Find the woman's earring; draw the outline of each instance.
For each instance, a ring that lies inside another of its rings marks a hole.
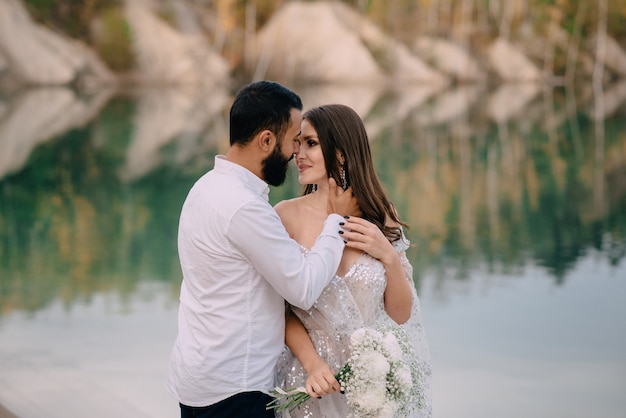
[[[317,191],[318,187],[318,185],[317,184],[313,184],[311,190],[312,193],[315,193]]]
[[[340,170],[340,178],[341,186],[343,190],[347,190],[348,186],[346,178],[345,169],[344,171],[343,165]]]

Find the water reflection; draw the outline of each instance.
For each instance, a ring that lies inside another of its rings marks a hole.
[[[545,267],[558,283],[565,279],[568,271],[589,249],[599,250],[615,266],[624,256],[626,150],[624,110],[615,106],[626,94],[621,84],[603,95],[611,115],[603,121],[603,137],[598,138],[597,123],[587,111],[570,112],[565,93],[551,90],[548,104],[538,96],[539,87],[530,85],[503,86],[488,96],[482,87],[464,86],[438,94],[431,90],[417,87],[405,92],[348,87],[341,89],[314,87],[302,89],[303,100],[311,106],[327,102],[346,102],[358,109],[370,129],[373,149],[380,174],[404,217],[413,228],[415,271],[440,271],[442,277],[465,277],[476,265],[504,271],[519,269],[530,259]],[[174,240],[179,206],[190,184],[212,164],[213,156],[227,148],[227,112],[232,93],[225,88],[206,91],[165,89],[84,95],[63,88],[28,90],[5,102],[0,127],[2,141],[0,237],[2,244],[2,310],[36,309],[59,297],[68,302],[111,288],[129,294],[142,276],[177,284],[179,277]],[[286,187],[272,191],[274,201],[296,194],[299,189],[292,175]]]
[[[472,344],[440,335],[445,326],[451,329],[459,317],[437,317],[437,307],[444,303],[463,304],[454,300],[455,288],[496,290],[508,279],[527,287],[531,276],[546,277],[554,288],[577,289],[571,280],[593,279],[594,270],[587,267],[590,257],[621,280],[626,276],[626,85],[621,81],[599,95],[592,91],[571,92],[531,85],[503,86],[492,92],[482,85],[463,85],[442,92],[418,85],[404,90],[349,86],[310,86],[299,89],[306,107],[333,102],[345,103],[355,108],[366,121],[379,174],[404,219],[411,225],[412,248],[409,253],[424,298],[425,318],[431,319],[434,350],[446,354],[445,345]],[[13,335],[17,313],[32,317],[33,328],[61,305],[66,312],[99,309],[103,295],[116,295],[131,312],[147,283],[152,283],[171,305],[166,317],[173,318],[181,278],[176,249],[176,230],[181,203],[193,182],[212,165],[214,156],[228,147],[228,109],[234,92],[226,86],[209,91],[157,89],[81,93],[62,88],[28,90],[0,100],[0,341]],[[284,187],[271,189],[272,202],[297,195],[299,188],[293,170]],[[456,380],[454,362],[441,365],[442,375]],[[492,300],[501,307],[508,294]],[[161,344],[167,347],[173,338],[169,334]],[[594,286],[614,286],[606,280]],[[593,287],[599,296],[607,288]],[[517,331],[496,331],[511,336]]]
[[[555,285],[544,269],[531,265],[513,275],[477,269],[472,271],[470,280],[442,282],[431,276],[424,277],[422,296],[429,325],[429,338],[436,346],[433,356],[436,364],[434,401],[437,411],[436,416],[447,417],[575,418],[596,417],[617,418],[622,416],[626,404],[622,396],[626,383],[624,376],[626,344],[623,303],[626,295],[626,283],[623,272],[626,264],[623,259],[619,267],[610,267],[594,250],[583,256],[569,275],[567,285]]]
[[[111,95],[111,91],[104,90],[88,95],[80,95],[70,89],[62,87],[50,88],[29,89],[18,93],[9,100],[0,102],[0,143],[2,150],[0,157],[0,179],[13,172],[17,171],[26,165],[30,155],[37,146],[76,127],[86,124],[96,116]]]
[[[196,89],[160,89],[141,92],[137,99],[137,110],[132,118],[134,129],[130,144],[126,150],[125,164],[119,170],[119,175],[123,180],[139,179],[154,170],[158,170],[165,163],[164,158],[170,158],[169,163],[178,166],[183,165],[195,155],[202,152],[208,147],[209,149],[228,137],[228,127],[224,112],[229,104],[230,97],[225,89],[215,89],[210,92]],[[167,157],[161,152],[169,146],[177,149]]]

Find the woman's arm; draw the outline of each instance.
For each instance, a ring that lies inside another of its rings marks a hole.
[[[407,322],[410,318],[413,299],[412,292],[400,260],[400,254],[393,248],[394,257],[389,257],[388,261],[382,261],[387,273],[387,284],[384,295],[384,302],[387,313],[396,323],[401,324]]]
[[[304,326],[294,313],[288,310],[286,318],[285,339],[286,344],[294,355],[299,360],[307,374],[306,387],[307,393],[312,397],[319,398],[340,390],[340,385],[330,367],[318,354]]]
[[[306,387],[307,393],[312,397],[317,398],[340,390],[340,385],[335,378],[330,366],[319,356],[305,327],[287,304],[285,335],[285,343],[302,365],[307,374]],[[303,216],[299,216],[298,199],[279,202],[275,207],[277,213],[290,236],[294,239],[302,235],[300,231],[303,226],[301,220]]]
[[[349,229],[343,235],[347,240],[346,246],[359,249],[382,262],[385,268],[387,276],[387,284],[384,295],[385,311],[397,324],[403,324],[410,318],[412,305],[412,291],[400,260],[400,255],[378,227],[367,220],[357,217],[350,217],[345,221],[344,230]]]

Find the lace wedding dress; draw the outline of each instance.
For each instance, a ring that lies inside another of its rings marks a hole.
[[[362,254],[344,277],[335,276],[310,310],[306,311],[293,307],[291,308],[307,329],[318,352],[334,371],[338,371],[348,360],[350,335],[357,329],[392,322],[384,310],[383,294],[386,286],[386,274],[382,263],[366,254]],[[415,410],[409,417],[414,418],[430,418],[432,414],[431,379],[431,358],[422,322],[419,300],[412,279],[413,269],[405,254],[408,244],[407,239],[395,241],[394,246],[400,254],[404,271],[411,284],[413,295],[413,306],[410,320],[402,326],[410,335],[422,376],[421,389],[423,396],[423,407]],[[282,418],[346,418],[349,414],[349,408],[343,394],[337,392],[319,399],[312,398],[291,413],[283,412]],[[307,375],[299,362],[286,348],[277,364],[277,385],[283,388],[291,388],[305,385]],[[303,247],[303,253],[309,252]]]

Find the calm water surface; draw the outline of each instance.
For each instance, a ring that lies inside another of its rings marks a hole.
[[[417,86],[401,92],[339,86],[298,87],[306,107],[336,101],[353,106],[366,121],[379,175],[410,228],[411,259],[434,364],[434,405],[436,418],[515,417],[623,417],[626,410],[626,194],[626,88],[623,82],[598,93],[544,89],[530,85],[505,86],[493,91],[470,85],[438,92]],[[225,88],[208,92],[173,89],[84,93],[59,88],[31,90],[0,98],[0,403],[20,417],[177,417],[177,404],[163,389],[163,378],[176,330],[177,298],[181,278],[176,249],[176,230],[180,206],[191,184],[212,166],[214,156],[228,149],[228,109],[233,92]],[[271,190],[272,203],[299,193],[294,169],[285,185]]]

